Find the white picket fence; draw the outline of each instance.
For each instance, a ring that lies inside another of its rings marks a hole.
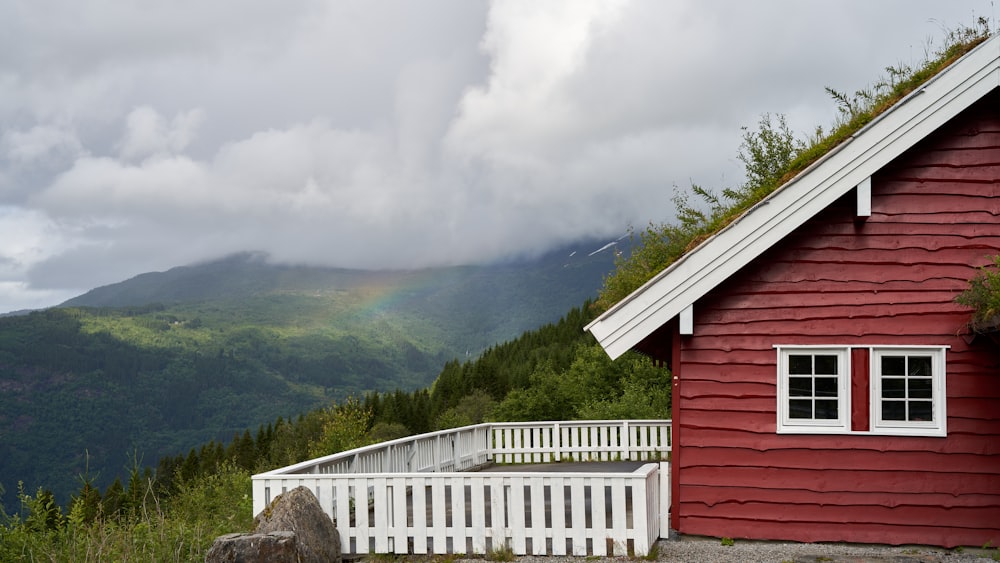
[[[258,515],[278,494],[299,486],[309,488],[336,523],[344,553],[444,554],[449,553],[481,554],[509,547],[516,555],[646,555],[656,538],[668,534],[670,421],[656,420],[488,423],[405,438],[335,454],[253,476],[253,512]],[[648,461],[631,473],[599,473],[576,470],[507,472],[468,472],[490,464],[560,463],[591,461]]]

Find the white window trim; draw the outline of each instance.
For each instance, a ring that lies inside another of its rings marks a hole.
[[[843,434],[850,433],[851,417],[851,404],[850,379],[852,371],[849,347],[843,346],[811,346],[783,345],[775,347],[778,352],[777,378],[778,382],[777,433],[782,434]],[[787,358],[790,353],[837,354],[841,373],[838,373],[838,418],[829,420],[799,419],[791,419],[788,412],[789,396],[787,369]]]
[[[870,387],[869,416],[871,433],[881,435],[943,437],[947,435],[946,358],[947,346],[886,346],[882,347],[868,347],[870,366],[869,373]],[[916,353],[924,353],[932,355],[932,411],[933,421],[882,421],[881,416],[881,383],[879,358],[886,355],[906,355]]]
[[[832,434],[937,437],[947,437],[947,370],[946,353],[950,346],[932,345],[853,345],[774,345],[777,352],[777,434]],[[789,353],[829,353],[833,351],[841,355],[846,374],[838,381],[838,395],[842,398],[838,421],[825,421],[790,419],[787,412],[789,399],[787,371],[787,357]],[[900,354],[912,354],[916,352],[924,352],[932,355],[932,405],[933,421],[881,421],[881,395],[880,358],[885,355]],[[869,358],[868,375],[869,382],[868,419],[869,431],[852,431],[852,349],[867,349]]]

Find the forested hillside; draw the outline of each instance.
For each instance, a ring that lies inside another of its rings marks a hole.
[[[487,350],[480,358],[462,363],[450,361],[431,388],[412,391],[373,392],[310,411],[292,419],[279,419],[255,429],[248,429],[227,443],[213,441],[162,460],[155,474],[166,484],[175,473],[190,478],[234,458],[240,466],[252,471],[267,470],[368,443],[491,420],[496,421],[622,418],[664,418],[669,416],[670,384],[669,371],[653,366],[649,359],[633,352],[613,363],[583,328],[592,318],[590,301],[572,310],[562,319]]]
[[[86,294],[61,307],[0,320],[0,485],[12,491],[20,480],[30,489],[45,487],[63,504],[79,486],[78,475],[89,474],[98,488],[108,487],[135,456],[148,465],[207,441],[228,441],[248,428],[295,416],[348,397],[399,389],[408,393],[431,385],[447,362],[473,358],[492,345],[559,318],[569,308],[594,295],[614,261],[609,253],[588,254],[603,244],[586,243],[535,259],[490,266],[470,266],[406,272],[372,272],[271,265],[255,255],[243,255],[216,262],[149,274]]]
[[[155,468],[143,466],[142,459],[127,458],[122,476],[103,486],[90,474],[80,475],[69,503],[59,503],[50,488],[22,487],[7,490],[0,508],[0,561],[26,553],[44,553],[56,560],[83,560],[99,545],[105,559],[202,560],[212,540],[219,534],[248,529],[251,525],[250,474],[350,448],[430,430],[495,420],[606,418],[648,418],[669,416],[670,374],[634,352],[612,362],[583,328],[593,317],[590,301],[572,309],[560,320],[488,349],[477,359],[449,362],[431,387],[408,391],[371,392],[337,401],[326,400],[322,406],[291,417],[278,416],[258,426],[245,428],[224,439],[214,439],[161,458]]]

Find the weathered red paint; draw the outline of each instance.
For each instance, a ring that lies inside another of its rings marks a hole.
[[[870,367],[869,362],[870,350],[865,348],[856,348],[851,350],[851,397],[852,401],[851,424],[851,431],[866,431],[870,430],[869,402],[870,398]]]
[[[674,384],[673,526],[682,533],[764,539],[934,544],[942,546],[1000,544],[1000,351],[988,340],[962,338],[970,313],[952,301],[977,270],[1000,251],[1000,93],[996,90],[873,176],[871,217],[856,223],[853,195],[843,197],[696,303],[694,336],[674,338],[671,367],[682,378]],[[869,430],[867,345],[947,345],[948,437],[909,437],[869,435],[780,435],[776,433],[776,344],[841,345],[856,347],[852,352],[851,429],[860,433]]]

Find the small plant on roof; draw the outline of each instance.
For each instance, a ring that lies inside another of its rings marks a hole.
[[[972,308],[972,318],[969,324],[974,332],[992,332],[1000,329],[1000,255],[993,257],[992,263],[981,267],[975,276],[969,282],[969,287],[954,299],[956,303]]]

